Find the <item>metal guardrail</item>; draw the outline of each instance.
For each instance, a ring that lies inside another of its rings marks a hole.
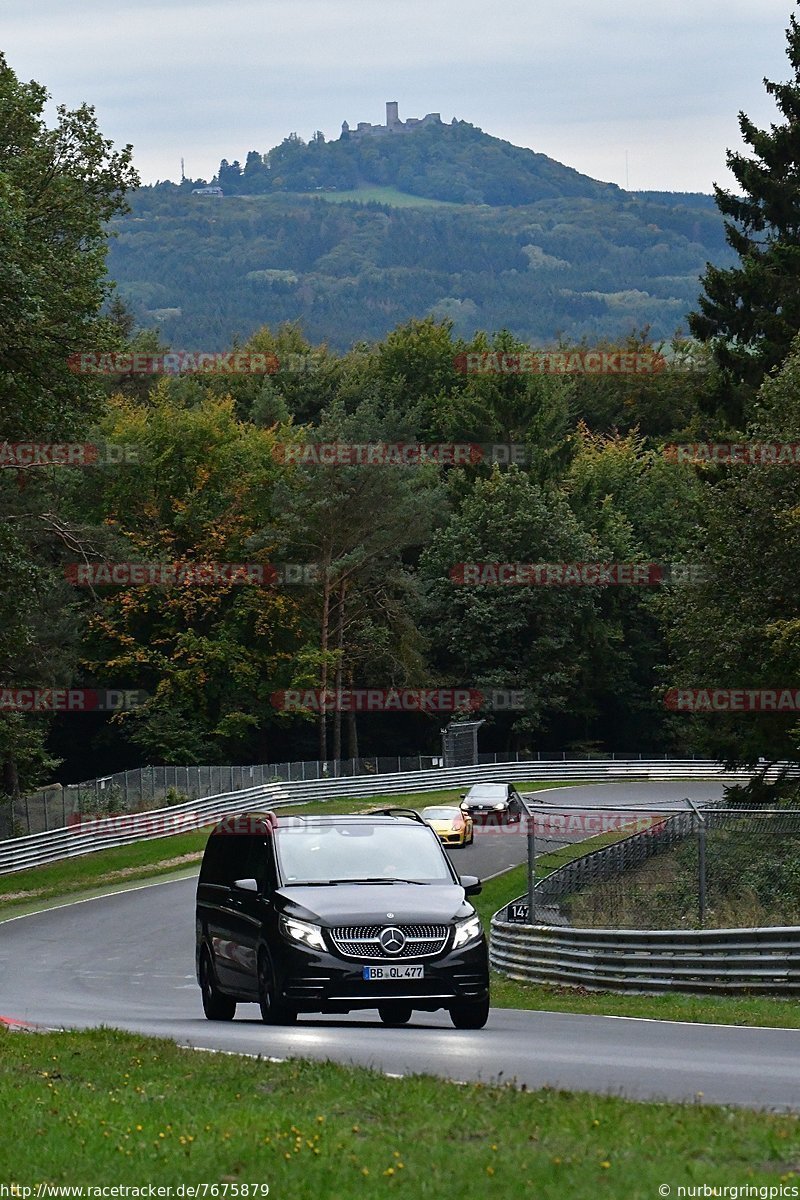
[[[532,926],[499,922],[496,917],[492,920],[490,961],[493,967],[516,979],[537,983],[579,985],[593,989],[629,990],[645,992],[677,991],[738,992],[800,992],[800,927],[682,931],[589,930],[548,926]]]
[[[800,993],[800,927],[681,930],[588,929],[550,924],[529,924],[527,896],[500,909],[491,920],[490,964],[511,978],[535,983],[578,985],[598,990],[654,992],[675,991]],[[681,812],[646,830],[569,862],[535,884],[535,917],[556,899],[624,872],[689,836],[696,827],[696,813]],[[736,811],[704,812],[707,824],[738,815]]]
[[[317,760],[236,766],[147,766],[71,784],[52,784],[15,800],[13,817],[16,836],[25,836],[64,827],[76,813],[97,814],[120,811],[138,811],[163,807],[179,798],[205,798],[279,782],[308,782],[317,780],[414,772],[465,764],[444,761],[440,757],[416,755],[379,756],[323,761]],[[543,769],[548,772],[553,764],[571,765],[579,760],[592,764],[592,756],[542,752],[528,753],[519,751],[477,755],[476,765],[494,765],[519,763],[544,764]],[[603,756],[604,761],[617,759],[630,778],[631,762],[646,772],[648,764],[656,761],[652,756],[613,754]]]
[[[258,807],[269,807],[339,798],[370,798],[464,787],[480,781],[521,781],[534,775],[540,781],[600,781],[692,779],[719,779],[733,776],[713,760],[605,760],[525,762],[428,770],[382,775],[271,784],[212,796],[142,813],[127,813],[117,817],[89,817],[74,825],[0,842],[0,875],[131,842],[149,840],[200,827],[223,816]],[[749,779],[749,772],[738,772],[736,778]]]

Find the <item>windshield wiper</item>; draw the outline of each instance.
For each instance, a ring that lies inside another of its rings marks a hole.
[[[380,877],[361,877],[356,879],[338,880],[332,881],[338,883],[375,884],[411,884],[424,886],[428,881],[416,880],[403,878],[382,876]]]
[[[336,878],[325,880],[307,880],[303,881],[293,880],[289,881],[283,886],[327,886],[343,884],[411,884],[424,886],[433,881],[411,880],[406,878],[382,877]]]
[[[374,882],[389,883],[398,883],[425,886],[434,881],[429,881],[413,879],[399,878],[388,878],[384,877],[379,879],[372,879],[366,880],[363,882],[376,883]]]

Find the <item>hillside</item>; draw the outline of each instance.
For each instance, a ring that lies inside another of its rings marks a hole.
[[[434,124],[391,136],[369,136],[358,138],[352,133],[329,143],[320,132],[308,143],[293,134],[267,153],[249,152],[244,167],[223,160],[215,180],[227,193],[312,192],[323,189],[350,190],[364,184],[393,185],[411,195],[466,204],[519,205],[560,198],[602,198],[621,191],[615,185],[600,183],[546,156],[492,136],[465,121],[456,121],[452,124]]]
[[[192,184],[161,184],[133,193],[130,214],[116,220],[107,268],[141,325],[158,326],[169,345],[220,350],[264,324],[297,321],[311,341],[326,341],[342,351],[358,340],[379,338],[408,318],[429,314],[452,319],[457,333],[508,328],[534,345],[547,345],[563,334],[571,339],[625,336],[635,327],[650,326],[656,337],[670,337],[696,303],[699,277],[709,259],[722,266],[732,261],[712,198],[665,193],[632,194],[462,124],[427,127],[402,136],[332,142],[288,139],[264,156],[251,151],[244,169],[223,162],[218,175],[225,197],[192,196]],[[466,178],[477,200],[456,200]]]

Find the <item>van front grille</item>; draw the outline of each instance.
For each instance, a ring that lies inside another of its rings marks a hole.
[[[445,925],[421,925],[410,925],[336,927],[330,930],[331,939],[337,951],[345,957],[361,959],[386,959],[396,961],[433,956],[442,952],[448,941],[449,927]],[[397,930],[405,941],[396,953],[381,944],[381,935],[388,929]]]

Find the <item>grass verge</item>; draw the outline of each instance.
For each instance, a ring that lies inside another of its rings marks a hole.
[[[328,192],[294,193],[305,198],[322,199],[331,203],[355,202],[365,203],[373,201],[394,207],[407,208],[463,208],[468,206],[455,202],[438,200],[406,193],[392,186],[372,185],[364,185],[355,189]]]
[[[308,1061],[272,1062],[183,1050],[165,1041],[103,1029],[67,1034],[0,1033],[0,1157],[10,1181],[29,1186],[39,1181],[70,1186],[203,1184],[228,1186],[228,1194],[262,1199],[266,1185],[273,1200],[347,1200],[395,1195],[430,1198],[490,1195],[505,1200],[527,1195],[545,1200],[589,1196],[651,1200],[663,1185],[702,1185],[791,1183],[800,1167],[800,1122],[797,1117],[701,1105],[655,1104],[546,1089],[532,1092],[473,1084],[461,1086],[425,1076],[390,1078],[370,1071]]]

